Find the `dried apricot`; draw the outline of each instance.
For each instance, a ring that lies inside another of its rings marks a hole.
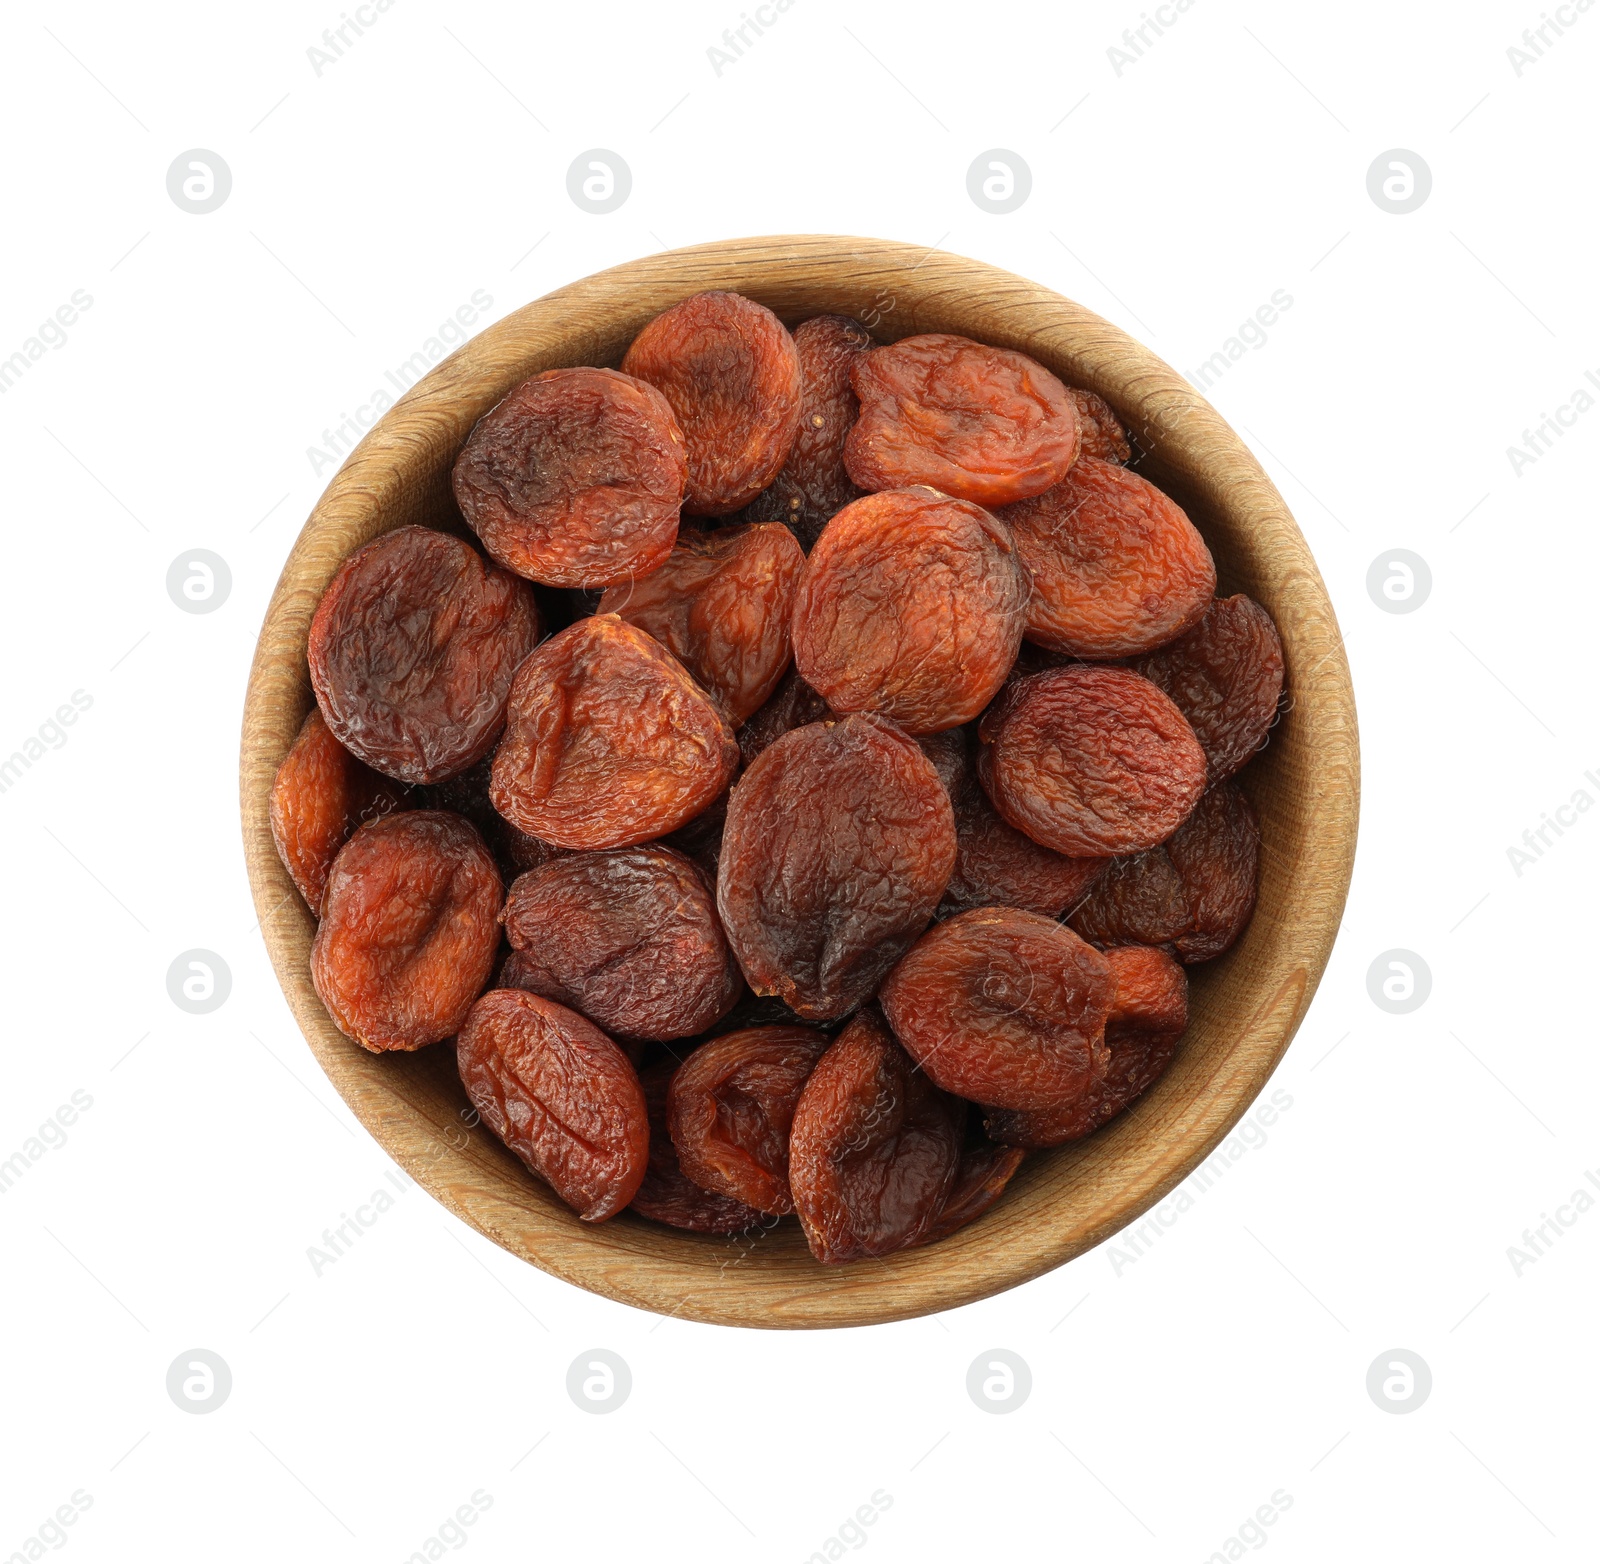
[[[517,575],[555,587],[593,587],[647,572],[662,563],[674,544],[687,475],[684,439],[667,399],[653,386],[615,370],[583,367],[549,370],[521,383],[478,421],[453,465],[452,482],[457,505],[490,554]]]
[[[736,728],[772,695],[790,662],[790,620],[804,556],[792,532],[780,525],[755,525],[684,533],[664,564],[652,572],[606,590],[597,612],[617,615],[654,637],[679,659]]]
[[[788,1175],[790,1125],[803,1087],[831,1040],[822,1032],[803,1027],[765,1026],[721,1034],[690,1054],[673,1077],[669,1097],[669,1128],[682,1170],[694,1183],[771,1215],[785,1215],[794,1210]]]
[[[634,1069],[615,1043],[583,1016],[538,995],[513,988],[490,990],[474,1005],[457,1040],[457,1065],[467,1096],[491,1131],[587,1223],[605,1221],[633,1200],[645,1175],[650,1145],[645,1099]]]
[[[614,1036],[661,1040],[693,1036],[731,1010],[744,986],[718,920],[710,887],[690,860],[660,844],[562,855],[516,879],[501,916],[513,950],[522,954],[516,985],[577,1010]]]
[[[794,1203],[813,1256],[824,1264],[887,1255],[928,1241],[953,1186],[961,1153],[964,1106],[938,1090],[899,1047],[875,1013],[867,1011],[855,1017],[824,1054],[806,1084],[794,1113],[789,1150],[789,1177]]]
[[[763,750],[786,732],[832,716],[827,704],[791,667],[766,703],[738,729],[738,740],[744,765],[748,767]]]
[[[1264,744],[1276,716],[1284,682],[1284,662],[1281,642],[1268,612],[1242,593],[1214,601],[1198,625],[1181,638],[1137,662],[1136,670],[1164,690],[1187,718],[1208,758],[1208,779],[1213,784],[1233,776]]]
[[[1051,650],[1092,659],[1118,658],[1146,653],[1191,629],[1205,615],[1216,586],[1215,566],[1208,547],[1180,507],[1147,480],[1119,466],[1083,455],[1060,482],[1042,494],[1002,508],[996,515],[1011,529],[1017,551],[1032,575],[1033,589],[1027,613],[1027,637]]]
[[[1030,583],[1005,529],[979,506],[922,488],[872,494],[844,508],[828,523],[802,570],[793,618],[794,659],[799,673],[838,713],[874,711],[893,719],[912,735],[936,732],[971,720],[984,709],[1004,681],[1021,645]]]
[[[886,978],[878,997],[895,1036],[940,1089],[983,1103],[1023,1109],[1055,1108],[1082,1096],[1106,1067],[1102,1038],[1113,992],[1106,959],[1070,930],[1051,919],[1012,908],[982,908],[956,915],[927,932]]]
[[[539,620],[528,584],[486,561],[462,540],[422,526],[405,526],[374,539],[345,560],[322,596],[310,626],[308,652],[311,683],[329,729],[345,747],[376,771],[409,783],[433,783],[468,769],[492,747],[504,723],[507,695],[514,673],[538,640]]]
[[[774,522],[790,526],[804,549],[809,550],[830,518],[862,493],[850,480],[843,463],[844,443],[860,406],[851,385],[852,362],[873,347],[872,337],[860,323],[842,316],[824,315],[801,322],[792,332],[801,372],[800,416],[794,447],[778,476],[747,508],[743,519],[751,523]]]
[[[747,504],[778,476],[796,440],[802,384],[795,343],[776,315],[761,305],[732,292],[712,291],[692,296],[655,317],[636,337],[623,359],[621,370],[656,387],[671,406],[686,443],[688,474],[684,508],[688,515],[726,516]]]
[[[956,804],[964,786],[975,777],[971,748],[972,734],[969,728],[954,728],[917,737],[917,743],[932,764],[953,804]]]
[[[1053,374],[1028,356],[945,333],[915,335],[862,355],[852,364],[852,381],[861,409],[845,443],[844,461],[852,482],[870,492],[925,484],[957,498],[988,506],[1004,504],[1043,492],[1062,479],[1079,452],[1079,425],[1073,398]]]
[[[353,834],[331,865],[311,957],[311,974],[316,992],[341,1030],[371,1052],[413,1051],[455,1034],[491,974],[498,945],[502,882],[489,850],[467,819],[441,811],[419,810],[393,814],[364,825]]]
[[[496,810],[520,830],[561,848],[588,849],[633,845],[671,832],[706,809],[726,787],[738,764],[738,745],[712,702],[671,654],[644,632],[609,614],[583,619],[549,639],[521,664],[510,692],[507,730],[493,760],[490,794]]]
[[[313,913],[319,912],[329,869],[340,848],[359,825],[406,807],[406,789],[363,764],[341,745],[328,728],[318,708],[313,706],[275,776],[270,803],[270,826],[280,858]]]
[[[1168,838],[1192,811],[1205,787],[1205,757],[1191,728],[1171,700],[1148,680],[1121,668],[1073,666],[1036,674],[1011,683],[980,724],[979,779],[1002,818],[1038,843],[1069,857],[1104,857],[1139,851]]]
[[[881,717],[857,716],[793,730],[764,750],[732,789],[719,867],[718,904],[730,944],[752,989],[763,995],[776,994],[808,1021],[843,1017],[871,996],[883,975],[926,927],[948,882],[956,849],[952,808],[936,771],[917,745]]]
[[[970,1134],[962,1150],[955,1180],[935,1222],[924,1242],[937,1242],[968,1225],[982,1215],[999,1199],[1025,1157],[1024,1149],[1001,1145]]]
[[[1095,393],[1078,388],[1068,388],[1078,417],[1080,459],[1085,456],[1120,464],[1128,462],[1132,452],[1126,429],[1109,405]]]

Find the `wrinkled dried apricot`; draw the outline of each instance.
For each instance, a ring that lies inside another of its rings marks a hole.
[[[851,481],[844,467],[844,443],[860,406],[851,384],[851,367],[856,358],[874,346],[868,331],[856,321],[841,316],[824,315],[801,322],[792,332],[801,372],[800,414],[794,447],[776,479],[745,509],[744,521],[783,523],[792,529],[804,549],[809,550],[830,518],[862,493]]]
[[[844,461],[852,482],[868,492],[926,484],[949,495],[989,507],[1040,493],[1058,482],[1071,466],[1080,448],[1078,418],[1071,394],[1052,373],[1026,355],[937,332],[909,337],[863,355],[852,364],[852,381],[861,409],[845,443]]]
[[[845,1015],[871,996],[881,978],[925,928],[948,882],[956,848],[951,804],[935,769],[914,742],[881,717],[857,716],[794,730],[763,751],[732,789],[719,866],[718,905],[728,937],[749,985],[759,994],[776,994],[808,1021]]]
[[[684,533],[664,564],[652,572],[606,590],[597,612],[617,615],[651,635],[673,653],[721,709],[732,727],[738,727],[769,699],[790,662],[789,624],[804,556],[792,532],[779,525],[756,525]]]
[[[521,383],[479,420],[454,463],[451,483],[462,514],[494,558],[520,576],[559,588],[599,586],[656,568],[673,547],[687,474],[684,440],[668,401],[654,386],[613,370],[582,367],[547,371]]]
[[[502,918],[512,949],[522,954],[516,986],[544,995],[585,1015],[611,1035],[658,1040],[686,1037],[703,1031],[732,1008],[744,985],[717,918],[711,888],[688,858],[659,845],[562,855],[518,878],[509,891]]]
[[[270,801],[270,827],[279,856],[314,915],[319,911],[330,865],[345,841],[362,824],[406,806],[406,789],[363,764],[341,745],[328,728],[318,708],[313,706],[276,774]]]
[[[312,685],[327,725],[342,745],[375,770],[409,783],[433,783],[468,769],[492,747],[504,723],[507,695],[515,671],[537,642],[540,622],[528,584],[486,561],[462,540],[422,526],[405,526],[378,537],[349,557],[335,574],[317,607],[309,632],[308,657]]]
[[[1171,700],[1149,681],[1121,668],[1073,666],[1033,675],[1010,684],[980,724],[979,779],[1002,818],[1037,842],[1069,857],[1104,857],[1139,851],[1171,836],[1197,803],[1205,785],[1205,757],[1191,728]]]
[[[831,1040],[822,1032],[803,1027],[765,1026],[721,1034],[690,1054],[673,1077],[669,1097],[669,1130],[684,1174],[704,1188],[749,1205],[768,1215],[786,1215],[794,1209],[788,1178],[790,1125],[803,1087]]]
[[[791,667],[766,703],[738,729],[738,740],[744,765],[748,767],[762,751],[785,733],[832,716],[827,704]]]
[[[975,779],[971,749],[973,735],[969,728],[952,728],[932,734],[919,736],[916,741],[933,766],[954,806],[967,783]]]
[[[457,1040],[457,1065],[467,1096],[491,1131],[586,1222],[605,1221],[632,1201],[643,1179],[650,1147],[646,1104],[635,1070],[615,1043],[583,1016],[538,995],[513,988],[490,990],[474,1005]]]
[[[517,828],[558,847],[588,849],[633,845],[671,832],[706,809],[726,787],[738,764],[738,746],[715,706],[674,657],[644,632],[610,615],[584,618],[543,643],[520,667],[510,691],[506,733],[494,757],[490,795],[496,809]]]
[[[1030,583],[1005,530],[983,508],[924,488],[871,494],[840,511],[825,528],[802,570],[792,618],[795,665],[802,677],[840,714],[872,710],[891,718],[913,735],[937,732],[975,718],[999,690],[1021,646]]]
[[[969,1133],[950,1192],[925,1240],[930,1243],[939,1241],[973,1222],[997,1202],[1027,1154],[1022,1148],[1000,1145]]]
[[[636,337],[623,359],[621,370],[656,387],[671,406],[685,440],[688,470],[684,509],[689,515],[725,516],[747,504],[776,478],[794,446],[800,410],[800,365],[794,341],[777,317],[760,304],[734,293],[713,290],[690,297],[655,317]]]
[[[1132,451],[1126,430],[1117,416],[1107,403],[1095,393],[1078,388],[1068,388],[1078,417],[1080,459],[1085,456],[1120,464],[1126,463],[1130,458]]]
[[[370,1051],[413,1051],[455,1034],[490,976],[498,946],[502,883],[492,857],[476,830],[462,817],[441,811],[417,810],[393,814],[364,825],[353,834],[331,865],[310,962],[314,989],[340,1029]]]
[[[899,1047],[875,1013],[867,1011],[855,1017],[824,1054],[808,1080],[795,1110],[789,1148],[789,1178],[795,1206],[813,1256],[825,1264],[888,1254],[928,1241],[954,1183],[961,1152],[964,1106],[938,1090]]]
[[[983,1103],[1030,1109],[1058,1107],[1081,1096],[1106,1067],[1102,1038],[1113,991],[1106,959],[1070,930],[1049,918],[1011,908],[982,908],[956,915],[928,931],[885,979],[878,998],[894,1035],[940,1089]]]
[[[1213,784],[1233,776],[1264,744],[1276,716],[1284,681],[1284,662],[1281,642],[1271,618],[1261,606],[1241,593],[1228,598],[1214,600],[1198,625],[1181,638],[1137,662],[1136,670],[1164,690],[1187,718],[1208,758],[1208,779]]]
[[[1011,529],[1017,551],[1032,575],[1033,587],[1027,613],[1027,637],[1051,650],[1097,660],[1144,654],[1192,628],[1204,615],[1216,587],[1215,565],[1203,539],[1177,504],[1139,475],[1113,464],[1083,455],[1057,485],[1042,494],[1002,508],[996,515]]]

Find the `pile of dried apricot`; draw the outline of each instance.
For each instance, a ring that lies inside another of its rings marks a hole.
[[[1247,596],[1219,598],[1211,551],[1178,504],[1137,472],[1135,447],[1111,408],[1022,353],[940,333],[878,345],[857,321],[822,315],[789,328],[754,300],[717,291],[688,298],[646,324],[617,368],[572,367],[534,375],[482,416],[455,460],[452,488],[464,527],[397,527],[346,559],[316,609],[307,653],[316,704],[277,775],[270,817],[282,859],[317,919],[311,978],[336,1025],[374,1053],[452,1043],[465,1092],[485,1124],[586,1222],[632,1212],[679,1229],[724,1236],[796,1216],[818,1261],[880,1256],[946,1238],[993,1205],[1030,1150],[1084,1138],[1130,1106],[1174,1058],[1188,1020],[1187,965],[1221,956],[1243,933],[1255,905],[1260,833],[1237,772],[1266,742],[1285,686],[1282,649],[1270,616]]]

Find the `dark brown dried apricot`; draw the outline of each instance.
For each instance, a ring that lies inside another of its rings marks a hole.
[[[761,995],[776,994],[808,1021],[843,1016],[870,997],[884,974],[927,926],[948,881],[955,855],[954,813],[935,769],[914,742],[881,717],[857,716],[794,730],[765,749],[732,789],[719,866],[718,905],[730,944],[752,989]]]
[[[505,736],[494,756],[490,795],[496,809],[518,829],[561,848],[590,849],[633,845],[671,832],[709,807],[730,781],[738,764],[738,746],[715,706],[674,657],[644,632],[611,615],[584,618],[542,644],[519,668],[510,693]]]
[[[636,1072],[616,1044],[583,1016],[538,995],[517,989],[495,989],[485,994],[473,1007],[457,1039],[457,1065],[467,1096],[491,1131],[587,1223],[605,1221],[633,1201],[646,1171],[649,1147],[648,1112]]]
[[[1104,857],[1139,851],[1168,838],[1192,811],[1205,787],[1205,757],[1191,728],[1171,700],[1148,680],[1121,668],[1073,666],[1036,674],[1011,683],[980,724],[979,779],[1002,818],[1036,842],[1068,857]]]
[[[1208,758],[1208,779],[1213,784],[1233,776],[1264,745],[1276,716],[1284,682],[1284,658],[1280,639],[1267,611],[1242,593],[1213,601],[1200,623],[1186,635],[1135,663],[1135,670],[1162,688],[1185,715]]]
[[[509,891],[502,918],[511,946],[522,955],[516,984],[579,1011],[612,1036],[664,1040],[696,1035],[728,1013],[744,987],[718,919],[711,889],[690,860],[661,845],[562,855],[518,878]]]
[[[831,1040],[822,1032],[803,1027],[765,1026],[721,1034],[690,1054],[673,1077],[669,1097],[669,1130],[684,1174],[703,1188],[745,1203],[769,1215],[786,1215],[795,1209],[787,1178],[791,1121],[803,1087]]]
[[[615,370],[581,367],[551,370],[523,381],[478,421],[455,462],[452,477],[455,498],[464,516],[493,558],[522,577],[555,587],[597,587],[654,569],[667,557],[676,536],[687,475],[684,439],[667,399],[653,386]]]
[[[540,622],[528,584],[486,561],[461,539],[421,526],[405,526],[374,539],[346,559],[322,596],[310,626],[308,652],[311,682],[327,725],[342,745],[375,770],[408,783],[434,783],[466,770],[490,750],[505,721],[507,694],[518,666],[537,643]]]
[[[1079,449],[1079,420],[1071,394],[1053,374],[1028,356],[945,333],[911,336],[854,360],[851,381],[862,406],[845,444],[844,462],[851,481],[869,492],[927,484],[944,493],[985,506],[1002,505],[1044,491],[1059,481],[1071,466]]]
[[[839,714],[874,711],[891,718],[914,736],[940,731],[976,718],[1000,688],[1021,647],[1030,583],[1005,530],[982,507],[923,488],[872,494],[849,505],[828,523],[801,571],[793,618],[794,658],[799,673]]]
[[[339,1028],[371,1052],[413,1051],[455,1034],[489,978],[498,948],[502,882],[489,850],[468,820],[442,811],[420,810],[397,813],[368,823],[355,832],[331,864],[310,965],[314,988]]]
[[[1027,1154],[1021,1148],[1001,1145],[969,1133],[950,1192],[924,1242],[937,1242],[975,1221],[997,1202]]]
[[[1068,387],[1078,416],[1079,437],[1079,457],[1087,456],[1124,465],[1133,453],[1126,430],[1109,405],[1095,393],[1080,388]]]
[[[831,516],[861,495],[844,469],[844,443],[860,406],[851,384],[851,367],[856,358],[875,345],[866,329],[853,319],[826,314],[802,322],[792,332],[801,372],[800,415],[795,443],[784,466],[772,484],[749,504],[744,521],[783,523],[792,529],[804,549],[809,550]]]
[[[1059,1107],[1083,1095],[1106,1067],[1102,1039],[1113,991],[1106,959],[1070,930],[1051,919],[1012,908],[983,908],[959,914],[929,930],[885,979],[878,998],[894,1035],[940,1089],[983,1103],[1025,1109]]]
[[[789,1149],[789,1177],[794,1203],[813,1256],[824,1264],[890,1254],[928,1241],[954,1183],[961,1152],[964,1106],[937,1089],[902,1050],[873,1011],[856,1016],[824,1054],[806,1084],[795,1111]]]
[[[328,728],[318,707],[313,706],[275,776],[269,810],[271,830],[280,858],[314,915],[319,912],[330,866],[345,841],[362,824],[405,807],[407,789],[363,764],[341,745]]]
[[[684,532],[665,563],[652,572],[606,590],[597,612],[617,615],[651,635],[678,658],[736,728],[768,700],[790,663],[790,620],[804,556],[792,532],[779,524]]]
[[[692,296],[655,317],[634,339],[620,369],[656,387],[671,406],[685,440],[689,473],[683,510],[690,515],[725,516],[747,504],[776,478],[794,446],[800,410],[801,384],[799,360],[793,339],[775,315],[763,306],[732,292],[712,291]]]
[[[1027,637],[1051,650],[1092,659],[1118,658],[1146,653],[1191,629],[1205,615],[1216,586],[1215,566],[1208,547],[1180,507],[1145,478],[1114,464],[1083,455],[1057,485],[1042,494],[1002,508],[996,515],[1011,529],[1017,551],[1032,575],[1033,587],[1027,614]]]
[[[1052,918],[1061,917],[1078,904],[1103,875],[1109,859],[1098,857],[1067,857],[1042,846],[1004,821],[975,782],[962,793],[956,809],[957,860],[941,910],[957,912],[985,906],[1013,907]]]
[[[744,765],[748,767],[762,751],[783,734],[832,716],[827,704],[791,667],[766,703],[738,729],[738,740]]]
[[[937,733],[919,736],[916,741],[933,766],[954,806],[969,782],[975,785],[974,761],[971,751],[974,734],[971,729],[963,727],[944,730]]]

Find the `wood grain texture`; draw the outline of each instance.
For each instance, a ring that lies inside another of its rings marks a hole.
[[[1356,712],[1338,626],[1314,561],[1281,497],[1242,442],[1187,381],[1107,321],[1034,283],[969,259],[897,243],[826,235],[734,240],[655,255],[581,280],[519,310],[447,358],[378,422],[336,475],[301,532],[271,600],[253,663],[244,713],[241,761],[242,826],[253,893],[274,968],[315,1057],[358,1118],[405,1170],[457,1215],[514,1254],[577,1285],[644,1309],[721,1324],[782,1328],[855,1326],[944,1310],[1015,1286],[1066,1262],[1138,1218],[1211,1155],[1263,1088],[1302,1018],[1339,928],[1353,861],[1359,804]],[[731,288],[763,302],[791,324],[819,311],[857,316],[883,341],[923,331],[951,331],[1032,354],[1069,382],[1095,390],[1117,410],[1150,456],[1142,470],[1183,502],[1217,556],[1221,593],[1244,589],[1272,611],[1286,648],[1290,702],[1268,748],[1240,777],[1262,817],[1263,851],[1259,906],[1245,938],[1223,959],[1192,971],[1191,1026],[1171,1069],[1133,1109],[1085,1142],[1030,1156],[1004,1198],[980,1220],[939,1245],[877,1262],[825,1268],[811,1260],[795,1223],[742,1241],[679,1233],[625,1214],[597,1228],[582,1224],[484,1129],[469,1126],[449,1044],[411,1055],[373,1057],[338,1033],[313,992],[307,968],[314,923],[276,855],[267,819],[271,780],[311,703],[305,656],[309,623],[319,597],[343,558],[376,534],[412,522],[462,529],[449,492],[449,466],[476,419],[522,378],[549,367],[616,364],[637,330],[663,308],[706,288]]]

